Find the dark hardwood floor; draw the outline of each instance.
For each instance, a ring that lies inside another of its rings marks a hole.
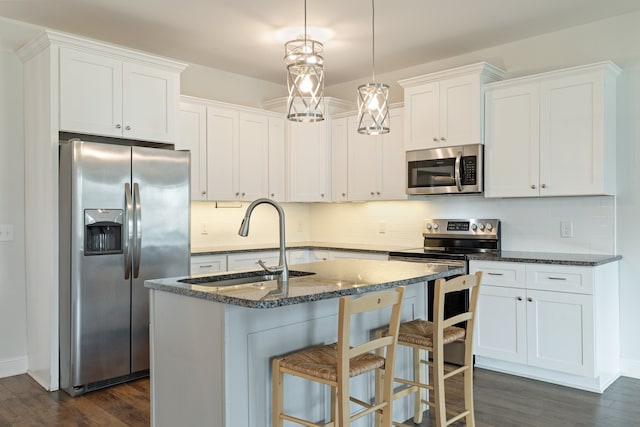
[[[602,395],[483,370],[475,369],[475,386],[476,422],[479,427],[576,426],[619,427],[640,427],[640,380],[621,377]],[[146,426],[150,425],[149,406],[149,379],[143,379],[92,392],[80,397],[72,398],[62,391],[47,393],[26,374],[0,379],[0,426],[39,426]],[[447,390],[447,397],[454,401],[460,397],[459,383],[452,383]],[[421,427],[431,427],[436,424],[427,412]],[[462,426],[462,422],[454,425]]]

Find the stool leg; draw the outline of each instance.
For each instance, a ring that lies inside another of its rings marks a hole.
[[[443,348],[441,346],[433,352],[433,377],[434,381],[433,388],[435,408],[435,417],[437,426],[445,426],[447,420],[445,400],[444,364],[443,357]]]
[[[272,427],[283,427],[283,421],[280,416],[283,411],[283,375],[280,370],[280,359],[274,358],[272,365]]]
[[[473,393],[473,367],[469,366],[468,370],[464,371],[464,391],[465,409],[469,411],[469,413],[466,417],[466,425],[469,427],[475,427],[475,423]]]
[[[422,363],[420,362],[421,358],[421,350],[415,347],[413,349],[413,362],[414,382],[419,383],[425,383],[424,376],[424,368]],[[424,394],[424,389],[421,387],[416,387],[416,390],[414,394],[414,422],[419,425],[422,421],[423,415],[423,407],[422,402]]]

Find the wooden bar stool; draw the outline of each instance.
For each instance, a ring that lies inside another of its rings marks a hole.
[[[482,273],[478,272],[473,275],[459,276],[448,281],[441,279],[436,280],[435,285],[433,309],[433,322],[419,319],[401,323],[398,338],[398,345],[406,346],[413,349],[414,380],[395,378],[395,382],[410,386],[394,394],[394,400],[412,393],[415,399],[414,423],[422,423],[423,403],[435,408],[435,418],[437,427],[444,427],[464,418],[467,426],[475,426],[473,395],[473,350],[472,345],[475,314],[478,298],[478,292]],[[464,409],[459,413],[447,411],[445,399],[445,380],[461,373],[464,377]],[[444,314],[445,294],[462,290],[470,290],[470,299],[468,311],[446,318]],[[464,364],[445,373],[444,364],[444,346],[455,341],[463,341],[465,349]],[[432,367],[433,384],[424,383],[424,364]],[[433,400],[424,399],[424,388],[432,392]],[[420,354],[425,351],[429,352],[432,360],[422,358]],[[466,329],[454,325],[466,321]],[[380,336],[386,332],[382,329],[376,332],[376,336]],[[404,425],[395,422],[394,425]]]
[[[349,427],[352,421],[373,412],[380,414],[383,427],[390,427],[392,423],[393,372],[404,287],[399,287],[393,290],[370,293],[358,298],[342,297],[339,302],[338,340],[335,344],[312,347],[274,358],[272,376],[273,398],[273,427],[282,427],[284,419],[305,426],[322,426]],[[331,386],[332,420],[327,424],[318,424],[285,414],[283,408],[283,374],[292,375]],[[380,310],[392,306],[387,334],[378,334],[373,338],[354,347],[350,344],[350,327],[352,318],[355,314]],[[350,396],[350,378],[376,370],[376,378],[380,393],[376,395],[375,403],[371,404]],[[350,416],[350,401],[363,407],[358,412]]]

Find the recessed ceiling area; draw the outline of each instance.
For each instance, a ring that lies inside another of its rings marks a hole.
[[[304,2],[287,0],[90,0],[0,1],[0,16],[132,48],[188,62],[269,81],[284,84],[283,45],[276,34],[284,28],[304,25]],[[474,51],[533,36],[640,10],[640,0],[546,0],[526,1],[500,0],[450,0],[446,1],[410,0],[378,0],[375,5],[376,73],[383,73]],[[371,0],[307,0],[307,25],[329,29],[332,34],[325,44],[326,85],[338,84],[368,76],[371,70]]]

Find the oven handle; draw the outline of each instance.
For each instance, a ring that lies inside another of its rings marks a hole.
[[[455,170],[454,175],[456,186],[459,192],[462,192],[461,177],[461,164],[462,152],[458,152],[456,156],[455,165]]]

